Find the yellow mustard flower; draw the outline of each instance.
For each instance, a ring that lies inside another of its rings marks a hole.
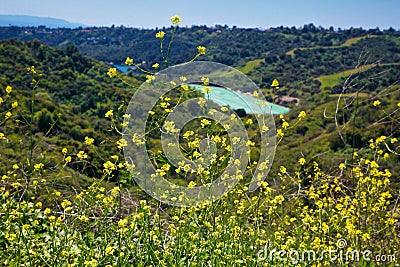
[[[298,162],[299,162],[299,164],[303,166],[306,162],[306,161],[303,157],[301,158],[300,158]]]
[[[116,165],[110,161],[106,161],[103,165],[104,169],[105,172],[109,174],[112,172],[110,171],[116,170]]]
[[[133,65],[134,62],[132,58],[128,57],[127,57],[125,61],[125,64],[128,65]]]
[[[107,246],[105,250],[106,254],[108,255],[112,255],[114,253],[114,249],[112,247],[108,246]]]
[[[85,144],[90,145],[92,145],[94,141],[94,139],[87,136],[85,138]]]
[[[155,76],[153,75],[146,75],[146,82],[149,83],[154,80],[155,80]]]
[[[117,76],[117,72],[116,68],[109,68],[108,72],[106,73],[108,74],[110,78],[112,78],[116,76]]]
[[[6,89],[5,89],[7,94],[10,94],[12,91],[12,87],[11,86],[7,86]]]
[[[70,163],[72,159],[71,156],[67,156],[65,159],[66,164],[67,163]]]
[[[301,120],[302,119],[306,118],[306,112],[305,111],[301,111],[298,116]]]
[[[201,77],[201,80],[203,84],[207,86],[208,84],[209,86],[209,78],[205,77]]]
[[[198,46],[197,48],[198,52],[198,54],[203,55],[207,54],[206,53],[206,47],[202,46]]]
[[[77,157],[81,160],[89,158],[88,157],[88,155],[83,151],[79,151],[77,155]]]
[[[346,167],[347,166],[343,163],[340,163],[339,168],[340,170],[344,170]]]
[[[206,87],[202,87],[204,88],[202,89],[204,93],[209,93],[211,90],[211,88],[204,86]]]
[[[182,19],[179,15],[175,15],[170,18],[172,24],[175,25],[179,25],[181,23]]]
[[[129,144],[127,143],[126,139],[122,138],[117,141],[117,146],[120,150],[121,149]]]
[[[79,218],[79,220],[83,222],[87,222],[88,220],[88,219],[85,215],[81,215]]]
[[[276,133],[278,137],[283,137],[284,135],[283,130],[282,129],[278,129],[277,128]]]
[[[160,31],[156,33],[156,38],[162,39],[163,37],[164,39],[165,33],[164,31]]]
[[[43,168],[44,166],[44,164],[42,163],[38,163],[34,165],[34,169],[37,170],[39,170]]]
[[[206,119],[202,119],[201,122],[201,127],[204,128],[206,126],[211,124],[211,121],[210,121]]]
[[[37,73],[35,69],[35,66],[29,66],[31,67],[27,67],[27,71],[32,73],[35,74]]]
[[[113,115],[113,110],[112,109],[108,111],[107,111],[105,115],[106,118],[114,116]]]
[[[279,87],[279,83],[277,79],[274,79],[271,84],[272,87]]]

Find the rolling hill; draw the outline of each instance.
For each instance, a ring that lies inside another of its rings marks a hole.
[[[102,177],[102,156],[118,152],[114,145],[119,136],[109,132],[109,123],[104,116],[107,111],[111,109],[123,113],[122,107],[128,103],[135,87],[140,83],[134,78],[126,78],[134,87],[129,87],[118,81],[109,79],[106,73],[109,66],[95,60],[80,55],[73,46],[64,50],[52,48],[37,41],[25,42],[14,40],[0,41],[0,70],[2,74],[0,82],[0,88],[6,88],[9,84],[14,88],[12,98],[18,101],[18,110],[8,119],[1,124],[1,131],[14,141],[24,136],[26,142],[32,135],[34,144],[33,157],[44,157],[47,167],[54,166],[55,162],[60,160],[60,152],[55,147],[70,147],[69,155],[76,155],[84,146],[85,137],[95,138],[94,145],[87,147],[92,162],[87,166],[80,166],[72,163],[67,166],[68,174],[63,181],[58,181],[58,185],[74,183],[81,184],[87,178]],[[0,153],[3,160],[0,169],[4,170],[17,160],[22,162],[31,147],[27,146],[17,147],[15,143],[9,142],[0,148]],[[26,69],[34,65],[37,72],[43,76],[33,78]],[[38,86],[33,89],[31,82],[32,78],[39,81]],[[84,170],[85,175],[79,174]],[[25,133],[29,130],[30,134]]]

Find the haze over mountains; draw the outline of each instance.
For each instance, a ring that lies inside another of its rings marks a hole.
[[[32,26],[36,27],[39,26],[45,26],[49,28],[72,28],[85,27],[86,25],[79,23],[75,23],[60,19],[48,17],[42,17],[23,15],[0,15],[0,26]]]

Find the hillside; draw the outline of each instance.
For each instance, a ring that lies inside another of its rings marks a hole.
[[[398,69],[394,64],[400,63],[400,32],[392,29],[382,31],[378,29],[365,30],[360,28],[340,29],[336,30],[332,28],[326,29],[309,24],[301,28],[278,27],[265,30],[233,28],[218,25],[214,27],[196,26],[189,28],[178,27],[176,36],[172,45],[172,52],[170,56],[170,64],[182,63],[194,56],[196,52],[194,48],[199,45],[207,46],[207,55],[201,60],[209,60],[226,64],[238,68],[249,76],[263,89],[267,89],[274,78],[278,79],[282,86],[278,94],[306,100],[313,94],[324,90],[337,92],[340,88],[340,84],[343,80],[321,84],[320,76],[331,75],[348,71],[354,69],[357,65],[378,64],[389,70],[385,81],[379,81],[381,86],[386,86],[397,79]],[[133,58],[136,63],[143,63],[144,67],[150,68],[153,63],[158,62],[164,67],[160,52],[159,42],[154,38],[156,32],[161,30],[166,32],[165,43],[169,41],[171,34],[171,28],[166,28],[151,30],[120,27],[96,27],[81,29],[52,29],[28,27],[0,27],[0,39],[17,38],[21,40],[30,40],[37,39],[51,46],[65,48],[70,45],[76,46],[79,52],[101,61],[122,64],[127,56]],[[272,100],[273,92],[263,90],[267,97]]]
[[[7,120],[1,126],[1,132],[8,134],[11,140],[17,140],[28,131],[32,132],[35,143],[33,157],[44,157],[47,167],[55,166],[55,162],[60,159],[59,147],[66,147],[71,148],[67,155],[75,155],[82,149],[87,147],[91,160],[90,165],[84,167],[79,164],[72,163],[68,165],[69,171],[82,173],[89,177],[101,177],[102,157],[118,152],[113,144],[119,137],[109,131],[110,125],[104,116],[107,111],[112,109],[123,114],[123,106],[130,101],[134,89],[116,81],[107,78],[106,74],[108,67],[102,63],[79,54],[75,47],[68,47],[64,50],[52,48],[37,41],[27,42],[22,42],[15,40],[0,41],[0,70],[2,74],[0,85],[2,89],[11,84],[13,88],[13,99],[18,101],[18,110]],[[0,153],[2,158],[1,171],[8,167],[13,162],[22,160],[32,147],[26,146],[19,147],[11,142],[6,146],[1,146]],[[39,82],[37,88],[33,89],[31,82],[32,78],[27,71],[29,66],[35,66],[36,71],[43,76],[33,78]],[[74,182],[78,184],[86,180],[80,182],[76,173],[67,175],[65,181],[58,181],[62,184]],[[85,137],[94,138],[94,146],[84,146]],[[137,80],[127,77],[128,81],[135,86],[139,84]],[[26,133],[25,137],[28,144],[30,136]]]
[[[368,36],[383,37],[389,40],[385,42],[396,41],[400,35],[399,31],[391,29],[383,31],[376,29],[365,30],[360,28],[342,29],[336,30],[317,27],[310,23],[300,28],[278,27],[265,30],[240,28],[216,25],[215,27],[195,26],[188,28],[178,27],[171,57],[171,64],[182,62],[193,55],[193,49],[198,45],[206,45],[209,52],[209,59],[233,66],[239,66],[250,60],[261,59],[268,59],[267,63],[274,60],[275,56],[282,57],[288,54],[294,56],[294,52],[303,51],[309,48],[316,49],[330,49],[343,48],[352,46],[363,47]],[[127,55],[139,62],[146,61],[150,64],[156,61],[160,61],[159,44],[154,41],[154,36],[157,31],[167,31],[166,40],[169,41],[171,28],[163,28],[151,30],[121,27],[92,27],[81,29],[52,29],[29,27],[0,27],[0,39],[17,38],[23,40],[29,40],[38,39],[47,44],[58,47],[64,47],[68,45],[75,45],[81,53],[102,61],[118,63],[123,63]],[[384,41],[380,38],[379,42]]]
[[[268,99],[272,100],[273,95],[295,97],[299,99],[299,104],[283,102],[293,108],[286,116],[286,120],[294,120],[302,109],[311,115],[297,128],[290,131],[281,145],[285,149],[278,149],[273,167],[275,171],[283,164],[290,166],[297,160],[289,155],[318,155],[319,162],[329,168],[344,160],[348,150],[365,146],[371,138],[375,138],[383,134],[400,138],[398,129],[392,127],[390,133],[382,125],[377,123],[383,114],[373,113],[372,100],[386,90],[383,106],[389,106],[396,102],[397,97],[395,93],[398,88],[395,78],[400,76],[396,63],[374,64],[365,65],[354,71],[350,70],[337,74],[328,80],[328,76],[320,76],[317,70],[309,69],[316,76],[306,77],[296,65],[316,57],[326,57],[334,51],[339,56],[341,51],[318,49],[319,55],[310,54],[311,49],[296,51],[294,55],[283,59],[277,57],[273,63],[267,65],[265,61],[251,61],[246,67],[246,72],[257,80],[261,73],[274,72],[283,84],[279,90],[262,89]],[[109,136],[109,124],[103,115],[110,109],[117,110],[121,116],[125,111],[125,107],[133,93],[133,89],[120,82],[107,78],[107,65],[80,55],[74,45],[62,50],[51,48],[37,41],[23,42],[15,40],[1,41],[0,60],[0,69],[4,75],[1,81],[1,87],[11,83],[16,89],[17,97],[20,101],[22,110],[15,119],[21,119],[20,116],[29,116],[29,103],[33,93],[29,86],[29,77],[25,74],[27,66],[34,65],[44,75],[41,79],[39,87],[35,90],[35,115],[36,121],[39,114],[49,114],[50,121],[57,121],[50,134],[43,139],[47,145],[72,146],[79,151],[86,136],[95,139],[92,165],[89,169],[90,177],[101,177],[102,156],[117,153]],[[350,74],[357,85],[347,88],[344,92],[338,90]],[[347,107],[336,111],[337,93],[347,93],[339,103]],[[32,131],[41,139],[47,128],[40,130],[37,124]],[[355,96],[350,93],[360,92],[360,100],[363,104],[358,107],[354,106]],[[124,76],[128,81],[136,86],[140,84],[137,80],[143,78]],[[389,58],[385,61],[397,60],[397,54],[387,52]],[[355,107],[358,119],[355,126],[349,125],[353,119]],[[378,52],[371,51],[367,60],[378,58]],[[156,152],[159,141],[150,140]],[[276,121],[278,128],[282,122],[277,116]],[[16,155],[11,153],[6,155],[13,159]],[[256,131],[250,130],[250,135],[257,135]],[[53,156],[50,150],[48,154],[49,161]],[[353,54],[357,54],[357,48],[353,47]],[[353,140],[353,134],[357,134],[357,141]],[[369,79],[379,74],[379,79]],[[312,86],[307,89],[306,84],[311,82]],[[27,128],[17,128],[23,132]],[[62,114],[59,120],[56,114]],[[333,72],[338,67],[331,67]],[[364,117],[367,113],[374,114]],[[340,116],[335,121],[334,116]],[[289,76],[293,69],[293,76]],[[324,62],[317,67],[323,66]]]

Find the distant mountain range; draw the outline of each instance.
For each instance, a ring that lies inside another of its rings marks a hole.
[[[70,22],[62,19],[58,19],[49,17],[40,17],[24,15],[0,15],[0,26],[36,26],[34,27],[41,26],[45,26],[48,28],[73,28],[84,27],[87,26],[83,24]]]

